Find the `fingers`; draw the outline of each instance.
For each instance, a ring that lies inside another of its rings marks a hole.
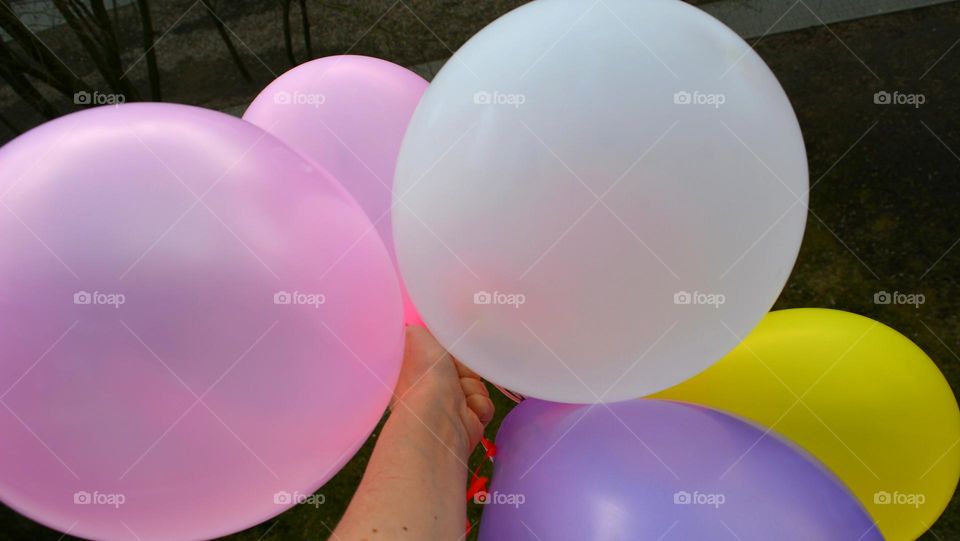
[[[484,427],[492,420],[495,412],[495,408],[493,402],[487,395],[475,394],[471,394],[466,397],[466,402],[469,408],[473,411]]]
[[[485,427],[493,417],[495,410],[492,400],[490,399],[489,392],[482,378],[460,362],[455,360],[455,364],[460,375],[460,382],[469,407],[472,409]]]
[[[450,355],[428,330],[419,326],[407,326],[406,332],[405,357],[401,380],[411,384],[422,381],[426,371],[435,369],[441,371],[450,370],[450,376],[456,374],[468,412],[472,412],[472,420],[464,419],[467,431],[478,431],[481,435],[484,428],[493,418],[495,409],[488,390],[481,377]],[[446,356],[451,362],[441,361]],[[403,392],[403,384],[397,390]]]
[[[490,398],[488,389],[484,383],[479,377],[475,376],[461,376],[460,382],[468,407],[473,411],[484,427],[488,424],[493,417],[495,409],[493,402]]]
[[[469,396],[474,394],[489,397],[489,394],[485,385],[481,380],[470,377],[460,377],[460,383],[465,396],[469,397]]]
[[[465,435],[467,439],[467,449],[472,450],[480,441],[483,436],[485,430],[485,426],[474,411],[469,404],[465,402],[461,407],[460,417],[465,431]]]
[[[469,377],[462,377],[460,381],[465,397],[467,404],[474,412],[485,427],[493,417],[495,408],[485,385],[481,380]]]
[[[479,375],[474,372],[468,367],[460,362],[454,358],[456,368],[458,372],[461,377],[467,377],[474,378],[479,380],[483,379]]]

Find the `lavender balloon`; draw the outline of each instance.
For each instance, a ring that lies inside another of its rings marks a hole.
[[[487,496],[480,531],[480,541],[563,540],[587,541],[628,540],[702,540],[719,539],[801,541],[874,541],[883,539],[869,516],[845,487],[817,461],[782,438],[732,416],[699,406],[661,400],[640,400],[593,406],[570,405],[527,400],[514,409],[504,422],[497,437],[498,452],[491,489]]]
[[[332,176],[253,124],[217,112],[172,104],[131,104],[83,111],[46,123],[0,148],[0,500],[27,516],[75,536],[103,540],[179,540],[215,538],[253,525],[306,500],[352,456],[382,416],[399,372],[403,338],[401,294],[389,256],[362,209]]]

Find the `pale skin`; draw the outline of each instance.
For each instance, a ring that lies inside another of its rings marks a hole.
[[[482,379],[459,363],[423,327],[411,326],[407,328],[404,362],[391,406],[391,413],[379,437],[363,478],[345,514],[330,539],[334,541],[371,541],[420,540],[457,541],[463,539],[466,525],[466,488],[469,456],[482,437],[484,428],[494,415],[494,407]]]

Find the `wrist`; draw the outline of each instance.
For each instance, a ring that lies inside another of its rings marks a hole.
[[[459,415],[459,405],[452,400],[446,400],[434,393],[420,393],[413,390],[394,405],[388,422],[404,432],[412,443],[421,449],[431,450],[448,457],[464,467],[471,451],[468,447],[468,436]]]

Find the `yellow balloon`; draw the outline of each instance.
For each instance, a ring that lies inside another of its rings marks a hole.
[[[948,383],[931,359],[911,341],[893,329],[865,317],[841,311],[808,308],[771,312],[734,350],[705,372],[652,397],[692,402],[720,409],[751,419],[791,439],[823,462],[851,489],[871,514],[887,541],[913,541],[932,525],[950,501],[960,475],[960,411]]]

